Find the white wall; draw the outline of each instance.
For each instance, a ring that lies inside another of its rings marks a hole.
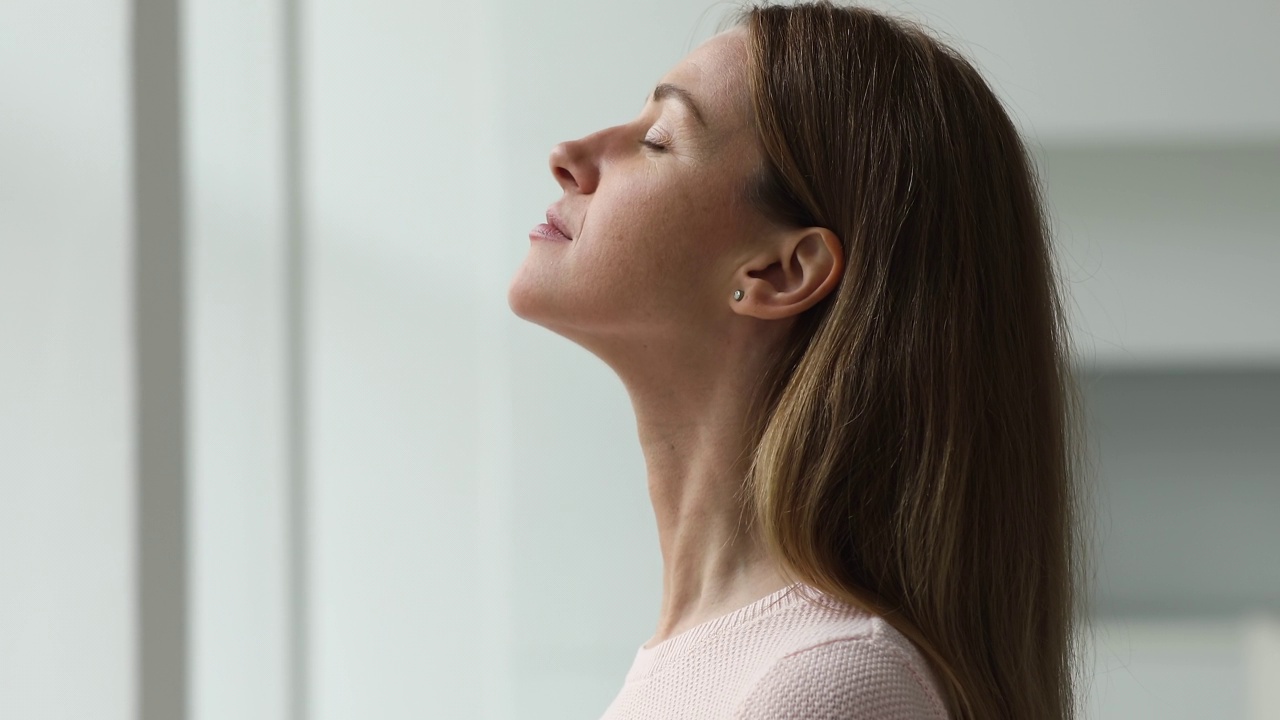
[[[317,718],[512,717],[519,713],[506,690],[508,647],[510,529],[503,514],[513,476],[506,459],[512,436],[505,410],[510,356],[501,349],[500,316],[504,300],[499,248],[505,202],[498,128],[501,60],[507,50],[483,5],[321,1],[307,4],[303,24],[306,220],[310,257],[306,356],[311,360],[310,522],[312,545],[310,695]]]
[[[131,305],[131,184],[126,3],[86,0],[53,4],[34,0],[12,0],[0,5],[0,717],[47,720],[135,718],[134,447]]]

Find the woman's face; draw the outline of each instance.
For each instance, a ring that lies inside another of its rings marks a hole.
[[[669,71],[660,82],[676,87],[651,96],[636,119],[554,146],[549,159],[551,172],[564,191],[563,197],[553,205],[572,241],[532,239],[527,256],[509,285],[508,302],[515,314],[571,338],[610,361],[606,353],[652,347],[655,342],[672,349],[696,341],[705,344],[733,315],[733,297],[761,226],[757,213],[743,204],[742,188],[762,157],[750,125],[745,69],[747,60],[746,29],[734,28],[709,39]],[[691,96],[696,112],[679,99],[683,91]]]

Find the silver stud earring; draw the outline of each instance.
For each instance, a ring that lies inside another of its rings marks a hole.
[[[744,292],[740,289],[734,291],[734,297],[735,301],[741,300],[744,296]]]

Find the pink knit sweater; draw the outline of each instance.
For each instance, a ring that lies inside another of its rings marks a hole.
[[[619,692],[600,720],[783,720],[911,720],[948,718],[937,678],[913,644],[884,620],[845,604],[799,582],[730,613],[696,626],[651,647],[641,646]]]

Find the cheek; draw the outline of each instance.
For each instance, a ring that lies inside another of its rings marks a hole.
[[[617,300],[664,306],[671,302],[687,302],[723,286],[721,259],[739,234],[731,203],[719,178],[691,177],[677,179],[641,176],[598,195],[588,211],[585,241],[578,258],[580,279],[605,295],[616,295]]]

